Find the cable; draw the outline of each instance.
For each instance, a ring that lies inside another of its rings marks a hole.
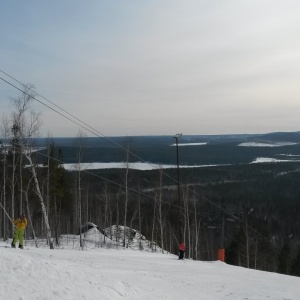
[[[75,121],[53,108],[39,100],[35,97],[25,92],[11,83],[1,77],[0,78],[0,79],[11,86],[30,97],[46,107],[72,122],[77,125],[83,128],[89,132],[93,134],[110,142],[125,151],[152,167],[156,171],[157,167],[143,159],[127,149],[116,142],[109,138],[104,136],[104,134],[98,131],[92,127],[88,125],[84,126]],[[164,172],[163,171],[163,175],[164,175],[175,182],[177,185],[178,181],[177,180],[168,174]],[[28,87],[19,81],[15,79],[11,76],[4,72],[5,71],[0,70],[0,71],[16,81],[24,87]],[[210,203],[220,209],[221,209],[221,207],[208,199],[205,200]],[[84,122],[75,117],[78,120],[82,123],[85,124]],[[43,97],[45,99],[51,103],[53,103],[52,102]],[[72,116],[72,115],[62,109],[64,111],[68,114]],[[36,92],[29,88],[32,91],[38,95]],[[57,107],[61,109],[59,106],[55,105]]]
[[[111,139],[107,137],[102,133],[81,120],[68,112],[51,101],[36,92],[30,88],[28,89],[31,91],[64,112],[65,113],[75,119],[74,120],[62,113],[41,101],[34,96],[27,93],[22,90],[13,84],[1,77],[0,79],[9,85],[20,91],[21,93],[25,94],[51,110],[75,124],[81,127],[100,138],[102,138],[110,142],[135,157],[151,166],[153,169],[158,170],[155,166],[138,156],[121,145]],[[222,208],[221,206],[215,203],[207,198],[203,196],[201,198],[212,205],[221,210]],[[24,87],[28,87],[7,73],[0,69],[0,73],[1,72],[10,78],[14,80]],[[164,172],[162,172],[165,176],[172,180],[176,183],[179,181],[168,174]],[[232,216],[235,216],[230,212],[229,212],[224,209],[224,212]],[[253,228],[252,229],[266,239],[268,239],[258,232]],[[201,196],[198,193],[197,196]],[[180,207],[176,206],[176,207],[181,209]],[[189,191],[191,189],[188,187]]]
[[[98,175],[86,170],[82,170],[82,172],[90,175],[105,181],[124,188],[125,186],[121,184]],[[128,187],[128,190],[137,194],[141,195],[150,199],[156,201],[155,197],[152,196],[139,191],[132,188]],[[246,245],[238,241],[236,237],[231,235],[227,232],[225,230],[225,235],[229,237],[237,243],[244,251],[247,249]],[[194,216],[195,212],[197,216],[202,217],[206,216],[206,214],[201,214],[194,210],[188,209],[185,208],[185,212],[188,212],[193,214]],[[55,158],[49,156],[49,155],[38,152],[36,153],[44,157],[50,158],[60,163],[64,164],[65,163]],[[265,239],[269,241],[269,239],[265,237],[259,232],[251,226],[249,224],[247,228],[251,229],[256,233]],[[168,203],[170,202],[162,201],[161,202],[177,209],[183,209],[178,206],[179,205]],[[236,217],[233,213],[224,209],[224,212],[226,212],[232,216]],[[206,197],[201,196],[203,200],[206,200]],[[250,260],[254,261],[254,258],[250,257]],[[196,192],[195,195],[200,196]],[[246,259],[246,255],[241,255],[245,257]],[[188,186],[188,190],[190,191],[190,189]]]
[[[90,175],[100,179],[118,186],[124,188],[125,186],[121,184],[98,175],[86,170],[82,170],[82,172]],[[129,187],[126,188],[130,191],[138,194],[149,198],[155,201],[156,201],[155,197],[152,196],[139,191]],[[49,155],[38,152],[35,152],[39,155],[44,157],[49,158],[61,164],[64,164],[64,162],[60,161],[61,160],[49,156]],[[179,209],[180,207],[176,205],[162,200],[161,202],[173,207]],[[196,212],[197,215],[203,217],[204,215]],[[189,210],[187,210],[191,213],[195,214],[195,211]]]

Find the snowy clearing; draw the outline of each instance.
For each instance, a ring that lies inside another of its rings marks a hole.
[[[275,147],[290,146],[295,145],[298,143],[286,142],[269,143],[257,142],[246,142],[238,145],[238,146],[249,147]]]
[[[201,146],[209,144],[206,142],[200,142],[202,143],[178,143],[178,146]],[[169,145],[171,146],[177,146],[177,144],[175,143],[173,144]]]
[[[121,248],[113,249],[96,248],[82,251],[67,249],[63,250],[59,249],[35,248],[27,245],[25,250],[5,248],[10,245],[0,241],[0,299],[15,300],[92,299],[114,300],[123,299],[133,300],[138,299],[168,299],[172,300],[181,299],[212,299],[216,300],[227,299],[234,300],[249,299],[296,300],[300,299],[300,278],[231,266],[221,262],[207,262],[187,260],[179,261],[176,256],[168,254],[152,253]]]
[[[271,158],[263,157],[259,157],[257,158],[252,162],[251,163],[251,164],[258,163],[273,163],[290,162],[299,162],[299,160],[294,160],[296,159],[290,160],[283,160]]]
[[[81,163],[80,166],[81,170],[105,169],[122,169],[126,168],[126,164],[123,162],[111,162],[107,163],[95,162],[93,163]],[[145,162],[135,162],[133,163],[129,163],[128,167],[129,169],[142,170],[142,171],[149,170],[155,170],[164,169],[177,168],[177,165],[156,164]],[[214,164],[215,165],[180,165],[180,168],[190,168],[209,167],[218,166]],[[78,170],[78,165],[74,164],[63,164],[63,167],[67,170],[73,171],[77,168]],[[222,164],[217,165],[221,167]]]

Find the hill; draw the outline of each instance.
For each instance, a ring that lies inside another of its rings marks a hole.
[[[13,300],[48,300],[61,299],[65,300],[84,299],[121,300],[148,299],[170,299],[174,300],[189,299],[216,299],[220,300],[225,299],[235,300],[246,299],[265,299],[280,300],[284,299],[295,300],[300,299],[299,278],[295,277],[231,266],[217,261],[207,262],[189,260],[179,261],[175,255],[156,253],[119,248],[113,249],[97,248],[80,251],[72,249],[59,249],[51,250],[45,247],[37,248],[27,245],[25,250],[5,248],[6,244],[0,241],[0,299]]]
[[[183,135],[179,140],[179,145],[181,145],[179,152],[179,158],[180,164],[195,165],[233,164],[246,163],[250,163],[254,161],[259,157],[267,157],[275,159],[282,158],[282,154],[286,155],[285,159],[295,159],[294,155],[300,154],[300,132],[293,133],[277,133],[250,135]],[[108,137],[104,138],[90,137],[84,138],[80,141],[75,138],[34,139],[34,144],[38,147],[45,147],[50,141],[54,142],[55,148],[62,150],[64,163],[76,163],[77,159],[77,152],[79,142],[84,151],[82,161],[87,163],[96,162],[123,162],[125,159],[125,149],[129,149],[130,153],[129,158],[130,162],[143,161],[160,164],[176,164],[176,151],[174,145],[174,140],[172,136],[134,136],[132,137]],[[40,162],[44,162],[47,150],[41,150]],[[240,145],[247,143],[251,143],[251,147],[240,147]]]

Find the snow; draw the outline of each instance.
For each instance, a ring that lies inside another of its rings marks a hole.
[[[99,241],[105,237],[96,228],[92,228],[87,232],[84,250],[79,250],[79,236],[68,236],[73,240],[67,243],[67,235],[62,238],[60,247],[52,250],[47,246],[40,243],[40,248],[35,248],[32,241],[26,241],[26,245],[24,250],[9,248],[11,241],[0,242],[0,299],[13,300],[50,300],[61,299],[65,300],[84,299],[119,300],[117,299],[130,300],[140,299],[151,300],[168,299],[172,300],[193,299],[233,300],[248,299],[296,300],[300,299],[300,278],[284,275],[231,266],[219,261],[208,262],[188,260],[178,260],[177,256],[167,253],[143,251],[137,250],[136,243],[130,244],[128,248],[117,246],[116,242],[104,245]],[[144,240],[144,245],[148,242]]]
[[[256,163],[272,163],[289,162],[297,162],[300,160],[283,160],[271,158],[265,157],[260,157],[256,158],[252,163],[251,161],[251,164]]]
[[[45,147],[32,147],[28,148],[26,146],[23,150],[24,154],[27,153],[27,154],[30,153],[38,152],[45,149]],[[1,144],[0,147],[1,148],[3,152],[2,153],[8,154],[9,150],[12,146],[11,144]]]
[[[95,162],[91,163],[81,163],[81,169],[86,170],[86,169],[90,170],[97,169],[121,169],[126,168],[126,163],[122,162],[110,162],[106,163],[100,162]],[[129,163],[128,167],[131,169],[142,170],[150,170],[164,168],[162,169],[171,168],[175,168],[178,166],[174,165],[163,165],[144,162],[136,162],[132,163]],[[63,164],[63,167],[67,170],[72,170],[76,169],[76,164]]]
[[[295,145],[298,143],[286,142],[280,142],[272,143],[254,142],[246,142],[238,145],[238,146],[249,147],[275,147],[290,146]]]
[[[98,162],[95,162],[91,163],[82,163],[80,164],[81,170],[107,169],[121,169],[126,168],[126,164],[123,162],[112,162],[104,163]],[[149,170],[166,169],[173,168],[177,168],[177,165],[157,164],[152,163],[148,162],[136,162],[132,163],[129,163],[128,167],[129,169],[142,170],[142,171]],[[180,165],[180,168],[190,168],[209,167],[225,165],[227,164],[212,164],[210,165]],[[79,167],[75,164],[63,164],[63,167],[67,170],[72,171]],[[41,164],[40,167],[44,167]]]
[[[178,146],[201,146],[209,144],[206,142],[200,142],[198,143],[178,143]],[[177,144],[175,143],[173,144],[169,145],[171,146],[177,146]]]

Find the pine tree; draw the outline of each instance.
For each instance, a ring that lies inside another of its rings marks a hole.
[[[292,262],[291,271],[291,275],[298,276],[300,277],[300,245],[298,248],[298,253],[294,260]]]
[[[244,230],[242,226],[240,226],[231,243],[227,249],[226,250],[226,263],[233,265],[244,266],[246,266],[246,254],[245,239],[245,235]]]
[[[290,274],[291,266],[291,247],[290,242],[287,238],[286,240],[279,255],[278,262],[278,273],[286,274]]]

